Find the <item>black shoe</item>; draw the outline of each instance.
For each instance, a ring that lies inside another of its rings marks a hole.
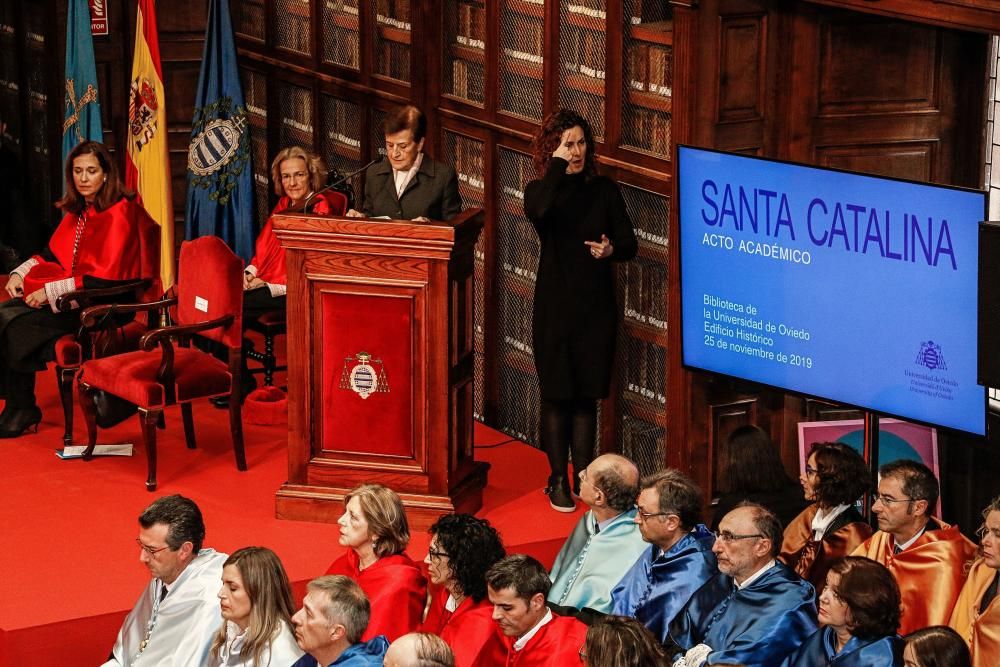
[[[570,488],[568,482],[565,477],[555,476],[549,478],[549,485],[543,490],[549,497],[550,505],[554,510],[566,513],[570,513],[576,511],[576,504],[570,493]]]
[[[42,415],[39,407],[33,406],[29,408],[6,408],[0,418],[0,438],[15,438],[21,436],[27,431],[32,430],[37,434]]]

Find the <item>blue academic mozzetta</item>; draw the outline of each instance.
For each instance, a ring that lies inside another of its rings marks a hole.
[[[986,389],[977,384],[977,299],[979,223],[985,218],[985,192],[871,176],[682,146],[678,150],[683,364],[689,367],[729,375],[898,417],[981,435],[985,434]]]

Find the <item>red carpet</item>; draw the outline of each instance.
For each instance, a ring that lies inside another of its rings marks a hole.
[[[96,665],[108,655],[121,621],[148,580],[148,571],[138,562],[137,515],[156,496],[178,493],[195,498],[204,513],[207,529],[206,545],[227,553],[246,545],[264,545],[276,550],[300,592],[304,581],[320,574],[339,553],[337,525],[275,520],[274,492],[286,478],[285,427],[246,426],[245,433],[249,471],[236,471],[225,413],[206,404],[194,406],[198,450],[185,449],[179,410],[167,411],[168,431],[159,431],[159,489],[154,495],[145,491],[146,464],[136,417],[113,429],[99,432],[99,443],[130,441],[138,445],[132,458],[110,457],[90,461],[57,459],[53,452],[61,446],[62,419],[52,371],[39,374],[38,391],[43,420],[39,433],[0,442],[0,524],[3,528],[5,549],[0,550],[0,665]],[[519,442],[477,451],[480,459],[492,463],[482,516],[491,520],[502,533],[510,551],[532,553],[548,565],[579,515],[552,512],[540,490],[548,472],[543,454]],[[482,445],[506,441],[505,436],[477,424],[476,443]],[[422,560],[429,540],[426,533],[414,535],[409,555]],[[83,443],[84,427],[78,409],[76,440]]]

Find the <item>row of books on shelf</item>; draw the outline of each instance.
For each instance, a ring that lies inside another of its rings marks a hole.
[[[671,138],[671,120],[670,115],[665,113],[633,106],[628,109],[627,121],[623,121],[623,134],[628,145],[649,150],[658,154],[665,155],[669,153]]]
[[[410,0],[375,0],[375,6],[376,20],[381,23],[405,30],[410,30]]]
[[[497,316],[501,328],[500,338],[506,346],[529,356],[533,356],[532,337],[532,307],[526,307],[525,300],[521,294],[501,287],[499,305]]]
[[[636,338],[627,338],[622,351],[623,366],[622,368],[624,387],[627,391],[637,395],[652,403],[664,405],[666,401],[666,349]]]
[[[563,66],[567,69],[592,78],[605,80],[605,44],[604,33],[586,29],[569,26],[564,35],[564,43],[561,53],[563,60]]]
[[[510,57],[532,63],[543,63],[544,25],[541,21],[518,21],[516,25],[510,27],[514,29],[504,30],[504,45],[503,52]]]
[[[630,50],[628,68],[629,85],[635,90],[644,91],[668,97],[672,95],[672,48],[668,46],[635,43]]]
[[[596,19],[603,21],[606,20],[605,4],[604,0],[573,0],[566,6],[567,12]]]
[[[641,323],[662,330],[666,330],[667,286],[667,273],[666,266],[638,260],[622,263],[619,268],[619,278],[622,282],[624,295],[624,314],[626,319]]]
[[[451,94],[472,101],[480,103],[484,102],[485,74],[484,65],[459,59],[454,59],[452,63],[452,79]]]
[[[408,82],[410,78],[410,46],[386,40],[382,42],[381,48],[378,53],[376,68],[377,73],[390,78]]]
[[[538,443],[538,414],[539,394],[537,380],[534,374],[528,374],[517,368],[501,367],[499,371],[499,398],[497,408],[497,427],[509,434],[529,444]]]
[[[620,418],[618,434],[619,451],[636,464],[642,474],[650,474],[663,468],[665,457],[665,441],[666,429],[624,412]]]
[[[500,110],[528,118],[540,120],[543,114],[543,102],[544,98],[543,81],[536,79],[522,76],[513,72],[507,72],[501,80],[501,92],[499,106]]]
[[[478,141],[459,136],[454,136],[454,152],[453,157],[455,167],[459,180],[477,189],[483,189],[485,185],[483,175],[485,166],[483,142]]]
[[[482,6],[459,3],[455,40],[459,44],[473,48],[485,49],[486,25],[486,9]]]
[[[523,280],[534,283],[537,278],[537,267],[540,248],[535,232],[526,221],[520,220],[510,224],[504,224],[501,229],[497,241],[497,258],[499,267],[505,272]],[[515,308],[523,308],[523,302],[518,301]]]
[[[327,42],[325,58],[330,61],[338,64],[356,69],[360,67],[360,36],[356,31],[334,25],[328,24],[323,29],[332,32],[332,36]]]
[[[326,0],[325,5],[326,8],[339,13],[348,14],[358,16],[359,14],[358,0]]]
[[[311,30],[308,16],[300,16],[286,12],[285,20],[278,23],[276,41],[278,46],[302,53],[309,53],[311,48]]]

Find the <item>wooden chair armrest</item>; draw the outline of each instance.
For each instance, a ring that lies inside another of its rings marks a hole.
[[[64,312],[72,309],[71,303],[75,301],[84,307],[90,302],[100,299],[123,295],[130,293],[135,293],[139,290],[145,291],[152,286],[152,279],[140,279],[105,288],[95,288],[75,290],[61,295],[57,298],[56,305],[57,310]]]
[[[133,304],[107,304],[89,307],[84,310],[81,315],[81,322],[84,327],[92,327],[96,325],[99,320],[112,310],[117,314],[126,314],[156,310],[165,308],[176,303],[176,298],[168,298],[153,302]]]
[[[174,325],[152,330],[143,335],[140,341],[140,350],[149,351],[163,341],[173,337],[184,337],[207,330],[227,326],[235,319],[235,315],[227,315],[216,319],[189,325]]]

